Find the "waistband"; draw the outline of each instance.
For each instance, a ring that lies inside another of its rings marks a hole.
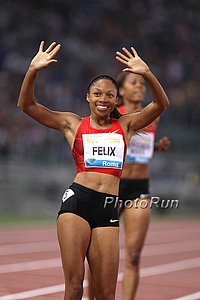
[[[121,178],[120,181],[121,183],[125,183],[129,184],[133,183],[137,184],[138,183],[148,183],[149,182],[149,178],[143,179],[129,179]]]

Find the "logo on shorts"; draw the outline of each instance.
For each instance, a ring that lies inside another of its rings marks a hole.
[[[118,222],[120,220],[116,219],[110,219],[110,223]]]
[[[62,200],[64,202],[69,198],[75,194],[73,190],[71,189],[67,189],[63,195]]]

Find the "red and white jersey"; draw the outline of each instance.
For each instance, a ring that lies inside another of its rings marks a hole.
[[[111,118],[111,127],[104,129],[99,129],[93,128],[90,124],[90,117],[82,118],[82,121],[77,131],[74,141],[72,152],[76,165],[77,173],[82,172],[93,172],[109,174],[113,175],[120,178],[125,157],[126,149],[126,145],[125,138],[123,130],[121,126],[116,119]]]
[[[144,128],[143,128],[142,132],[139,132],[133,135],[127,147],[127,149],[125,161],[127,163],[138,163],[147,164],[153,156],[154,151],[154,147],[156,131],[156,124],[157,123],[153,122]],[[123,105],[118,107],[119,112],[122,114],[126,114],[125,110]]]

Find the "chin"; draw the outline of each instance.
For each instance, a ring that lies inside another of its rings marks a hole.
[[[110,115],[111,111],[109,110],[105,111],[101,110],[103,111],[96,109],[95,111],[95,115],[96,114],[100,116],[105,116],[105,117]]]
[[[97,113],[96,114],[96,115],[102,118],[102,117],[105,118],[109,117],[110,113],[109,111],[109,113],[105,112],[107,113],[103,112],[99,112]]]
[[[144,101],[144,97],[141,98],[141,97],[137,98],[132,99],[132,102],[140,102]]]
[[[108,113],[99,111],[95,109],[96,110],[92,110],[91,112],[98,117],[105,117],[109,114]]]

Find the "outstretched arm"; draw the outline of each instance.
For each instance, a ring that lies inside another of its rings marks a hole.
[[[165,92],[159,82],[155,76],[151,71],[146,63],[140,58],[135,49],[131,46],[132,53],[127,50],[126,48],[122,48],[125,54],[120,52],[116,52],[117,56],[116,57],[117,60],[127,66],[123,71],[131,72],[143,76],[147,83],[150,88],[152,97],[152,102],[145,107],[141,112],[129,114],[125,116],[121,117],[121,122],[126,124],[131,132],[135,132],[144,127],[148,125],[159,117],[162,112],[169,106],[169,101],[167,96]]]
[[[27,114],[34,119],[44,125],[51,128],[64,132],[66,129],[71,127],[71,123],[75,120],[81,119],[76,115],[69,112],[59,112],[53,111],[38,103],[35,98],[34,92],[34,88],[37,74],[41,69],[45,68],[51,64],[58,62],[54,57],[60,49],[61,45],[54,42],[44,51],[44,41],[42,41],[40,45],[39,50],[35,57],[33,58],[23,81],[18,101],[18,107]]]

